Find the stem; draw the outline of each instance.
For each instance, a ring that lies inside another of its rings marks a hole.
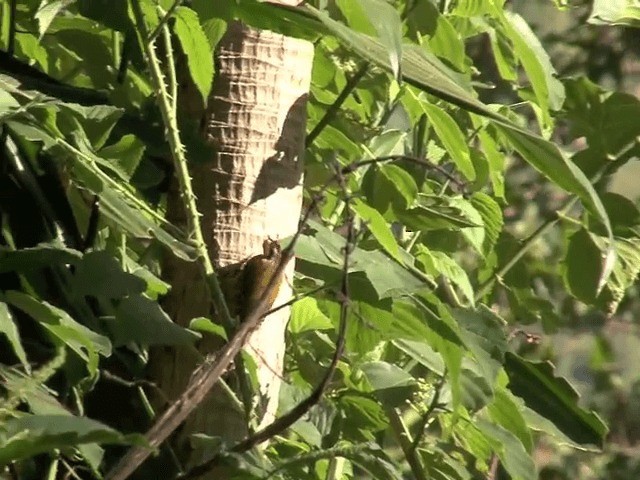
[[[212,296],[213,303],[224,326],[230,329],[234,325],[206,247],[199,221],[199,215],[186,160],[184,147],[180,140],[177,120],[162,74],[153,43],[153,37],[149,36],[139,2],[135,0],[132,5],[138,29],[142,38],[142,44],[154,87],[158,94],[158,103],[166,130],[166,138],[170,146],[182,197],[185,208],[190,236],[193,236],[198,256],[203,266]],[[176,1],[165,18],[178,6],[179,1]]]
[[[178,6],[180,6],[183,0],[175,0],[174,2],[167,12],[166,12],[153,32],[147,37],[144,35],[146,38],[146,43],[151,44],[155,41],[161,30],[165,28],[168,22]],[[133,8],[140,8],[138,6]]]

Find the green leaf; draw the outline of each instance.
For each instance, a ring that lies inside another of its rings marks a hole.
[[[446,230],[455,230],[478,227],[479,223],[475,223],[459,208],[459,204],[455,203],[454,199],[433,195],[420,194],[416,205],[402,212],[396,212],[399,220],[409,228],[415,231]]]
[[[111,342],[105,337],[76,322],[68,313],[46,302],[17,291],[6,291],[5,300],[12,305],[23,311],[40,323],[40,325],[66,345],[83,359],[88,362],[87,366],[92,376],[96,372],[98,361],[98,354],[105,356],[111,356]]]
[[[352,207],[355,212],[365,223],[368,229],[388,254],[402,265],[403,260],[399,252],[400,248],[391,230],[389,225],[382,215],[375,209],[369,206],[360,200],[355,199],[352,204]]]
[[[129,181],[136,170],[142,158],[145,148],[144,144],[134,135],[129,134],[123,136],[116,143],[103,148],[98,153],[98,155],[108,161],[111,169],[117,173],[124,181]]]
[[[523,399],[528,407],[551,421],[566,435],[572,440],[580,444],[592,444],[601,447],[608,429],[595,412],[588,412],[578,406],[578,394],[564,378],[554,376],[553,366],[548,362],[531,362],[511,353],[507,353],[505,359],[505,369],[509,377],[508,387],[511,392]]]
[[[505,11],[502,16],[502,24],[513,44],[515,53],[523,66],[531,83],[537,102],[540,107],[544,122],[543,126],[549,129],[552,125],[552,120],[549,111],[560,109],[564,101],[564,88],[561,82],[555,77],[556,72],[551,63],[548,55],[529,26],[519,15]]]
[[[390,297],[414,291],[425,286],[423,281],[418,278],[380,251],[369,251],[357,248],[349,255],[352,262],[348,272],[363,272],[373,288],[378,299]],[[310,234],[301,236],[295,247],[296,257],[303,261],[330,267],[334,274],[332,281],[336,275],[341,275],[344,242],[344,238],[315,221],[310,221],[309,226]],[[303,272],[305,266],[301,265],[301,269]]]
[[[407,171],[396,165],[390,164],[378,166],[377,172],[380,178],[385,180],[384,186],[391,189],[399,194],[399,197],[402,198],[404,203],[400,202],[403,206],[405,208],[413,203],[418,193],[418,188],[414,179]]]
[[[317,301],[310,297],[306,297],[296,302],[295,302],[292,308],[291,317],[288,326],[289,331],[294,334],[298,334],[307,331],[326,330],[334,328],[333,323],[318,307]]]
[[[30,373],[31,368],[29,363],[21,341],[19,332],[6,303],[0,301],[0,333],[5,336],[13,350],[13,351],[20,361],[26,372]]]
[[[416,259],[423,265],[425,272],[436,278],[441,275],[448,279],[460,288],[470,305],[474,305],[475,301],[473,288],[465,271],[456,261],[443,252],[429,250],[425,245],[417,245]]]
[[[0,247],[0,273],[16,271],[19,272],[26,272],[40,269],[62,264],[76,264],[82,259],[82,253],[78,251],[65,247],[60,243],[52,242],[50,243],[41,243],[35,247],[16,250],[10,250]]]
[[[392,344],[402,351],[410,357],[429,369],[431,371],[439,375],[444,375],[444,363],[441,356],[436,351],[423,341],[415,341],[404,339],[395,339]]]
[[[109,324],[116,347],[131,342],[135,342],[145,346],[154,345],[186,345],[193,344],[201,335],[183,328],[171,321],[167,314],[163,311],[158,303],[141,295],[132,295],[121,300],[117,308],[115,321]]]
[[[523,445],[517,437],[507,430],[498,425],[489,422],[483,418],[475,419],[475,425],[483,434],[500,459],[503,466],[513,480],[537,480],[538,477],[535,465],[532,458],[526,451]]]
[[[603,265],[601,257],[601,251],[591,234],[586,229],[582,228],[570,237],[567,253],[564,260],[565,271],[564,278],[570,291],[575,297],[588,304],[592,304],[595,300],[598,294],[598,288],[603,270]]]
[[[363,363],[360,367],[367,378],[374,391],[415,385],[415,379],[408,373],[393,364],[381,361]]]
[[[198,317],[191,320],[189,324],[189,329],[199,332],[207,333],[212,334],[221,338],[228,341],[226,330],[222,326],[214,323],[209,319],[204,317]]]
[[[44,452],[52,452],[57,449],[73,448],[79,445],[91,443],[126,444],[145,445],[144,437],[136,434],[125,435],[92,419],[65,415],[25,415],[6,421],[0,428],[0,465],[6,465],[11,462],[31,457]]]
[[[107,299],[117,299],[129,295],[143,292],[146,287],[144,280],[132,274],[123,271],[117,260],[105,251],[94,251],[86,254],[76,268],[73,279],[73,290],[75,294]]]
[[[382,44],[386,47],[391,68],[394,76],[397,80],[401,80],[402,39],[402,21],[397,11],[390,4],[383,0],[357,0],[372,26],[375,30],[378,38]]]
[[[483,240],[480,253],[485,257],[492,252],[504,225],[502,210],[495,200],[487,194],[480,192],[475,192],[470,199],[471,204],[480,215],[484,228]]]
[[[36,415],[55,415],[74,416],[71,412],[59,402],[47,388],[47,387],[37,380],[13,368],[4,368],[0,367],[0,377],[2,377],[5,387],[11,392],[21,391],[28,392],[22,397],[28,405],[31,412]],[[104,450],[94,443],[78,444],[77,449],[80,454],[91,467],[93,470],[97,471],[103,458]]]
[[[124,111],[123,109],[108,105],[83,106],[83,105],[67,103],[58,103],[58,106],[63,114],[65,113],[77,121],[80,128],[85,134],[91,146],[96,149],[102,148],[116,123],[121,117]],[[71,125],[62,125],[61,130],[70,132],[78,130],[78,126],[69,124]],[[65,115],[61,115],[58,123],[64,123]]]
[[[493,385],[502,365],[507,346],[506,334],[503,327],[505,322],[485,306],[481,305],[476,309],[455,309],[451,312],[460,327],[459,335],[468,349],[472,353],[478,364],[479,371],[486,380],[489,386]]]
[[[182,46],[183,51],[187,57],[187,64],[192,79],[198,90],[202,96],[203,102],[206,105],[211,88],[214,70],[213,59],[213,51],[211,45],[200,24],[197,12],[189,8],[181,6],[176,9],[174,17],[175,21],[174,30]]]
[[[471,159],[468,145],[463,133],[458,125],[448,113],[442,109],[423,100],[421,104],[424,111],[427,115],[436,134],[443,144],[447,151],[462,174],[469,180],[474,180],[476,176],[475,170]]]
[[[495,388],[493,400],[489,406],[488,404],[487,410],[492,420],[516,436],[524,446],[526,451],[531,454],[533,452],[534,444],[530,429],[526,420],[522,412],[524,408],[520,399],[516,399],[510,392],[503,387]]]
[[[634,27],[640,27],[640,7],[635,0],[594,0],[590,16],[588,22],[599,25],[628,25]]]
[[[38,27],[39,39],[41,40],[43,36],[56,16],[70,4],[73,3],[73,0],[54,0],[48,3],[44,0],[35,15],[35,18],[38,22]]]

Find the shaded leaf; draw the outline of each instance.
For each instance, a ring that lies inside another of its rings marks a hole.
[[[193,344],[201,335],[183,328],[173,322],[157,303],[141,295],[132,295],[121,300],[117,308],[115,321],[109,324],[116,346],[134,342],[144,345],[170,345]]]
[[[12,348],[16,356],[20,361],[26,372],[30,372],[31,370],[28,360],[21,341],[19,332],[6,303],[0,301],[0,333],[4,335]]]
[[[65,247],[61,244],[53,242],[51,243],[41,243],[35,247],[16,250],[9,250],[0,247],[0,273],[15,271],[25,272],[53,266],[59,264],[76,264],[82,259],[82,252]]]
[[[578,406],[578,394],[564,378],[554,376],[553,366],[548,362],[531,362],[511,353],[507,353],[505,359],[505,369],[509,377],[508,389],[523,399],[528,407],[554,423],[567,437],[580,444],[593,444],[601,447],[607,432],[607,427],[596,413],[586,411]]]
[[[176,9],[174,17],[175,21],[174,30],[181,44],[183,50],[187,57],[187,63],[190,74],[193,81],[201,95],[204,103],[206,105],[212,82],[214,70],[213,59],[213,52],[211,45],[200,24],[197,12],[189,8],[181,6]]]
[[[27,415],[11,419],[0,426],[0,465],[6,465],[12,461],[28,458],[40,453],[51,452],[57,449],[73,448],[81,444],[94,443],[128,444],[145,445],[143,437],[137,434],[125,435],[92,419],[65,415]]]

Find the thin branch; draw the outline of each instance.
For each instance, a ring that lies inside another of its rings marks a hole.
[[[308,148],[315,140],[326,126],[331,122],[338,112],[343,104],[356,87],[357,85],[367,72],[369,67],[369,62],[363,64],[349,80],[334,102],[327,110],[324,115],[308,135],[305,141],[305,148]]]
[[[162,30],[167,26],[168,22],[171,18],[176,9],[182,4],[183,0],[175,0],[171,7],[169,9],[164,15],[160,22],[156,27],[154,31],[145,39],[149,44],[153,43]]]

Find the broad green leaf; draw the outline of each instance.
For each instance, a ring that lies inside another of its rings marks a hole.
[[[564,274],[565,281],[570,291],[575,297],[588,304],[592,304],[595,300],[598,294],[598,288],[603,269],[603,263],[599,248],[594,239],[587,229],[582,228],[575,233],[570,237],[567,253],[564,260],[565,271]]]
[[[30,373],[31,368],[29,363],[21,341],[19,332],[9,309],[6,303],[0,301],[0,334],[4,334],[12,349],[17,358],[19,359],[26,372]]]
[[[544,129],[549,129],[552,125],[552,120],[549,112],[559,110],[564,102],[564,88],[561,82],[555,77],[556,73],[545,50],[529,26],[519,15],[504,11],[502,18],[502,24],[513,44],[515,53],[522,64],[530,81],[544,121],[543,125]]]
[[[61,244],[52,242],[50,243],[43,243],[31,248],[25,248],[17,250],[10,250],[0,247],[0,273],[16,271],[23,272],[36,270],[49,267],[60,264],[76,264],[82,259],[82,252],[65,247]]]
[[[294,334],[298,334],[306,331],[325,330],[334,328],[333,324],[329,318],[318,308],[317,301],[310,297],[306,297],[293,304],[291,316],[288,326],[289,331]]]
[[[497,142],[485,129],[481,129],[478,134],[482,150],[486,157],[489,165],[489,174],[491,181],[494,195],[504,201],[505,197],[504,177],[505,163],[505,157],[498,149]]]
[[[23,400],[28,404],[30,412],[36,415],[56,415],[73,416],[73,414],[56,399],[51,391],[44,385],[37,380],[13,368],[4,368],[0,367],[0,375],[6,388],[10,391],[23,391],[28,392],[23,396]],[[86,443],[77,446],[77,450],[87,463],[96,471],[103,459],[104,451],[101,447],[93,443]]]
[[[469,180],[475,180],[476,174],[471,159],[467,142],[460,128],[449,114],[441,108],[423,101],[421,102],[423,110],[427,115],[433,128],[459,170]]]
[[[374,391],[378,390],[415,385],[415,379],[407,372],[393,364],[381,361],[364,363],[360,366]]]
[[[374,478],[378,480],[402,480],[403,476],[397,467],[397,463],[390,458],[387,453],[377,445],[371,444],[370,448],[366,450],[362,449],[352,449],[345,454],[346,459],[347,458],[361,469],[368,474],[369,478]]]
[[[76,267],[73,279],[73,290],[75,294],[107,299],[117,299],[131,294],[142,293],[145,289],[145,282],[140,278],[124,271],[116,259],[105,251],[94,251],[86,254]]]
[[[475,419],[475,425],[483,434],[500,459],[503,466],[513,480],[537,480],[538,478],[536,467],[533,460],[517,437],[507,430],[482,418]]]
[[[524,407],[521,400],[514,397],[508,390],[503,387],[497,387],[494,392],[493,401],[488,405],[487,410],[492,420],[516,436],[530,455],[533,452],[534,444],[530,429],[522,411]]]
[[[356,248],[350,256],[352,262],[348,272],[363,272],[373,288],[378,299],[390,297],[416,291],[424,286],[424,282],[395,262],[391,260],[381,251],[370,251]],[[303,261],[328,267],[333,271],[332,279],[337,279],[341,275],[343,258],[344,238],[316,222],[310,221],[309,226],[310,233],[300,237],[295,249],[296,257]],[[304,272],[304,264],[300,269]]]
[[[220,40],[223,36],[227,29],[227,22],[219,10],[221,8],[226,8],[218,2],[211,2],[207,0],[193,0],[190,6],[198,15],[203,30],[210,44],[211,51],[213,51]]]
[[[438,375],[444,375],[444,364],[441,356],[424,341],[416,341],[405,339],[397,339],[392,342],[394,346],[401,350],[410,357]]]
[[[377,34],[378,39],[387,49],[390,66],[394,76],[397,80],[401,79],[402,38],[402,21],[397,11],[387,2],[383,0],[357,0]]]
[[[403,199],[405,208],[413,203],[418,193],[418,189],[415,181],[407,171],[396,165],[390,164],[386,164],[378,167],[377,171],[381,178],[384,178],[387,182],[385,186],[392,189],[394,191]]]
[[[84,106],[78,104],[64,103],[58,103],[57,107],[61,109],[62,113],[70,114],[78,123],[73,125],[64,123],[66,115],[60,115],[58,121],[59,127],[62,123],[61,130],[65,133],[70,133],[77,130],[79,124],[81,131],[85,134],[91,146],[96,149],[102,148],[109,136],[117,121],[122,117],[123,109],[108,105]]]
[[[145,148],[144,144],[134,135],[129,134],[122,137],[116,143],[103,148],[97,154],[106,160],[110,163],[110,168],[118,174],[124,181],[128,182],[135,172],[142,158]]]
[[[423,245],[417,245],[416,260],[422,264],[426,272],[433,277],[437,278],[441,275],[448,279],[459,288],[466,298],[470,305],[475,305],[473,288],[465,271],[457,262],[445,253],[429,249]]]
[[[389,225],[382,215],[376,210],[360,200],[355,199],[351,205],[356,214],[364,221],[367,228],[388,254],[399,263],[403,265],[403,260],[399,252],[399,246],[391,230]]]
[[[73,448],[79,445],[91,443],[126,444],[146,445],[143,437],[137,434],[125,435],[103,424],[89,418],[64,415],[26,415],[6,421],[0,429],[0,465],[6,465],[11,462],[31,457],[44,452],[52,452],[57,449]]]
[[[95,20],[116,31],[125,32],[130,29],[132,25],[128,15],[128,0],[76,0],[77,7],[80,14],[88,18]]]
[[[202,96],[203,102],[206,105],[211,88],[214,70],[213,59],[213,51],[208,39],[203,30],[196,12],[189,8],[181,6],[176,9],[174,17],[175,21],[174,30],[182,46],[183,51],[187,57],[187,64],[192,79],[198,90]]]
[[[397,130],[388,130],[370,139],[368,146],[371,156],[375,158],[391,155],[401,155],[405,154],[405,144],[407,133]]]
[[[42,4],[34,16],[38,22],[38,26],[39,40],[43,36],[56,16],[70,4],[73,3],[73,0],[54,0],[47,2],[47,0],[43,0]]]
[[[501,208],[493,198],[486,194],[481,192],[475,192],[470,199],[470,203],[479,214],[482,219],[483,231],[483,240],[480,253],[485,256],[491,253],[495,245],[502,230],[504,222]]]
[[[145,346],[154,345],[184,345],[193,344],[201,335],[183,328],[172,321],[167,314],[163,311],[158,303],[141,295],[132,295],[121,300],[118,306],[115,319],[108,324],[113,336],[115,346],[125,345],[130,342],[135,342]]]
[[[456,230],[468,228],[478,228],[480,225],[469,218],[467,214],[460,209],[458,204],[453,201],[454,199],[433,195],[420,194],[417,201],[413,207],[401,212],[396,212],[399,220],[409,228],[415,231],[424,231],[445,229],[446,230]],[[481,217],[476,213],[479,219]]]
[[[213,323],[210,319],[203,317],[198,317],[191,320],[189,324],[189,329],[199,332],[211,334],[218,336],[225,340],[228,340],[226,331],[223,326]]]
[[[423,325],[427,325],[425,336],[427,343],[442,356],[447,369],[453,405],[457,409],[461,402],[461,391],[460,378],[464,353],[464,343],[459,335],[457,326],[453,318],[444,305],[440,304],[436,313],[422,297],[412,296],[413,304],[406,302],[394,302],[394,314],[401,318],[421,318]],[[434,300],[433,296],[429,296],[430,300]]]
[[[634,0],[594,0],[590,16],[588,22],[599,25],[628,25],[634,27],[640,27],[640,5]]]
[[[484,226],[484,219],[482,216],[474,206],[472,202],[461,196],[450,198],[450,204],[461,212],[469,221],[475,225],[474,227],[461,230],[462,234],[466,240],[480,255],[484,255],[484,249],[486,234]]]
[[[489,386],[492,387],[502,365],[507,347],[507,341],[504,329],[504,321],[482,304],[476,309],[454,309],[452,313],[460,328],[458,334],[479,365],[479,372],[486,380]]]
[[[511,353],[507,353],[505,359],[505,369],[509,377],[508,387],[510,391],[524,400],[526,405],[537,413],[553,422],[567,437],[580,444],[602,445],[608,429],[596,413],[584,411],[578,404],[578,394],[564,378],[554,376],[554,367],[548,362],[531,362]]]
[[[98,363],[98,354],[105,356],[111,356],[112,347],[109,339],[93,331],[76,321],[65,311],[46,302],[17,291],[7,291],[5,295],[5,300],[12,305],[26,313],[41,324],[40,325],[86,361],[90,374],[95,374]]]

